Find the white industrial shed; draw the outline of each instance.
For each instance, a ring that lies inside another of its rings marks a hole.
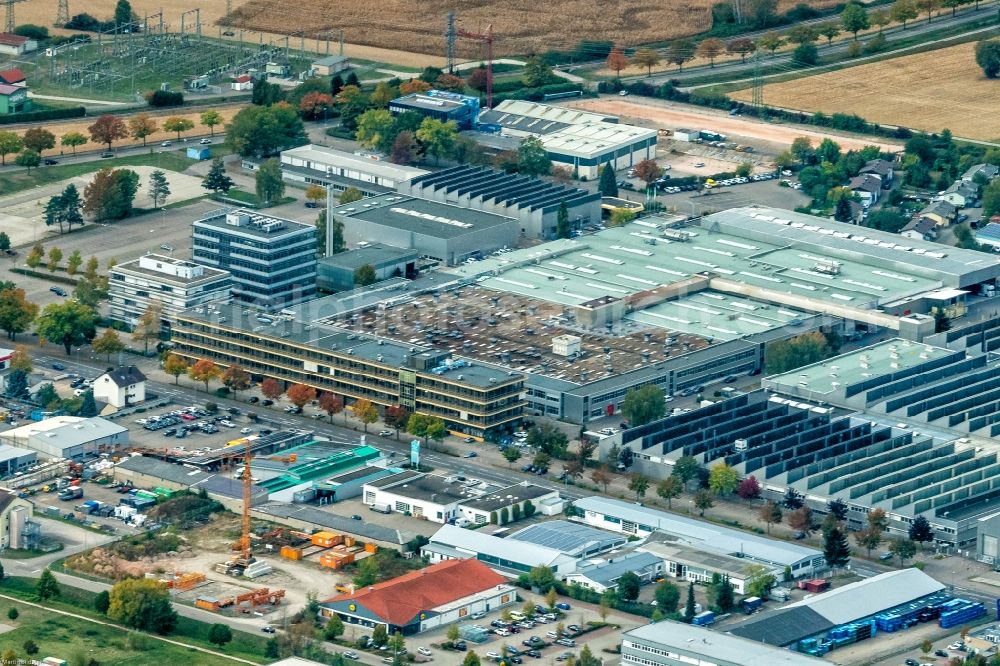
[[[30,449],[50,458],[64,458],[74,460],[98,455],[102,452],[125,446],[129,441],[127,428],[100,417],[87,418],[67,416],[58,416],[0,433],[0,440],[13,445]]]

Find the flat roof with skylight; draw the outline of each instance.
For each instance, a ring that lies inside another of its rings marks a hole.
[[[377,224],[403,229],[416,234],[448,239],[491,227],[512,224],[513,218],[424,199],[387,194],[335,207],[331,213],[344,217],[360,219]]]

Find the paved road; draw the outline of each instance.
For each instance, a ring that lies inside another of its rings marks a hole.
[[[890,48],[894,37],[904,35],[908,38],[974,22],[987,18],[997,13],[998,0],[982,2],[978,10],[973,7],[968,8],[953,17],[949,14],[945,16],[940,16],[929,23],[925,19],[909,22],[905,34],[901,26],[885,29],[884,33],[889,41]],[[681,72],[672,71],[655,74],[651,77],[639,76],[622,78],[625,83],[644,81],[652,85],[658,85],[673,79],[684,80],[703,76],[709,73],[719,76],[736,73],[752,74],[755,63],[749,59],[745,62],[737,61],[719,63],[713,68],[707,65],[690,67]],[[852,40],[845,39],[828,45],[824,42],[816,42],[820,58],[845,53],[848,49]],[[773,56],[761,54],[761,65],[768,68],[778,65],[787,65],[791,67],[791,53],[779,53]],[[835,16],[818,22],[836,21]],[[789,26],[781,28],[778,32],[787,32]]]

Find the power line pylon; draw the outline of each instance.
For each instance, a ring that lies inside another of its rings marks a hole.
[[[763,80],[761,62],[759,49],[754,53],[753,60],[752,97],[752,103],[753,107],[759,110],[763,109],[764,105],[763,94]]]
[[[68,0],[59,0],[57,16],[54,25],[57,27],[63,27],[70,20]]]
[[[487,108],[492,108],[493,66],[494,54],[493,41],[494,43],[493,27],[490,23],[484,32],[478,33],[468,31],[461,29],[456,30],[457,36],[480,42],[485,44],[487,48],[486,73],[486,104]]]
[[[6,7],[5,27],[3,32],[8,33],[13,33],[16,26],[14,7],[15,3],[25,1],[23,0],[2,0]]]
[[[456,37],[455,16],[455,12],[452,11],[447,14],[447,26],[445,34],[446,42],[446,49],[447,69],[449,73],[454,73]]]

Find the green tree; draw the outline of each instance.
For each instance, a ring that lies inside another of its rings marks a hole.
[[[114,18],[114,24],[117,29],[121,29],[128,28],[133,21],[133,10],[128,0],[118,0],[115,7]]]
[[[521,458],[521,452],[515,447],[508,447],[503,450],[502,454],[503,458],[507,461],[510,467]]]
[[[469,651],[464,658],[462,662],[462,666],[481,666],[481,661],[477,654],[473,651]]]
[[[525,64],[522,74],[521,79],[525,86],[530,87],[537,87],[545,85],[552,82],[554,76],[551,68],[541,56],[536,55],[528,59]]]
[[[263,205],[268,205],[281,199],[284,194],[285,185],[282,176],[280,165],[276,158],[270,158],[261,163],[255,174],[255,185],[257,198]]]
[[[80,412],[78,416],[88,417],[97,416],[97,404],[94,400],[94,391],[86,391],[83,395],[83,401],[80,405]]]
[[[82,133],[74,131],[75,132],[69,132],[61,137],[60,143],[61,145],[72,149],[74,156],[76,153],[76,148],[80,146],[85,145],[88,141],[87,137]]]
[[[706,510],[714,506],[711,493],[709,491],[702,489],[695,494],[694,501],[695,506],[699,511],[699,515],[703,517]]]
[[[153,208],[158,207],[161,202],[165,203],[166,199],[171,193],[168,181],[163,171],[157,169],[150,173],[148,188],[149,195],[153,202]]]
[[[280,102],[269,106],[261,106],[253,105],[245,108],[235,115],[227,127],[227,141],[240,156],[259,158],[275,154],[281,150],[299,145],[305,141],[305,133],[301,118],[296,110],[288,103]]]
[[[785,340],[772,343],[765,348],[765,366],[767,374],[774,374],[786,372],[807,365],[821,361],[835,354],[836,350],[831,346],[828,339],[821,332],[816,331]]]
[[[45,383],[35,392],[35,399],[38,404],[44,407],[47,407],[54,403],[58,404],[59,396],[54,387],[51,383]]]
[[[619,192],[616,180],[616,175],[610,163],[608,163],[601,168],[598,189],[601,195],[607,197],[617,197]]]
[[[742,177],[748,177],[752,174],[753,168],[752,163],[748,162],[741,162],[736,168],[735,172],[737,176]]]
[[[720,496],[726,496],[730,495],[735,491],[739,481],[739,476],[735,469],[724,462],[720,461],[710,467],[709,474],[709,487],[712,492]]]
[[[723,578],[719,587],[715,602],[721,612],[726,613],[730,612],[735,608],[734,589],[732,584],[727,576]]]
[[[95,337],[96,315],[92,309],[82,304],[71,301],[66,302],[49,304],[45,307],[37,321],[36,327],[40,337],[51,342],[63,345],[67,355],[71,354],[72,346],[80,346],[87,343]]]
[[[149,354],[149,344],[158,340],[162,326],[161,317],[162,306],[155,299],[150,301],[150,304],[139,318],[132,332],[132,337],[133,341],[144,344],[144,354]]]
[[[202,181],[202,187],[211,191],[215,194],[221,193],[226,194],[235,184],[233,180],[225,173],[225,168],[223,160],[219,158],[214,159],[208,172]]]
[[[905,560],[913,558],[917,551],[917,545],[911,540],[907,539],[897,538],[890,542],[889,551],[899,558],[899,562],[901,567],[905,565]]]
[[[693,42],[688,39],[676,39],[669,44],[666,54],[666,58],[668,62],[678,65],[678,71],[682,71],[684,63],[692,59],[695,54],[695,47]]]
[[[844,223],[850,223],[853,219],[853,213],[850,201],[847,197],[841,197],[837,202],[835,207],[834,218],[836,221]]]
[[[620,599],[627,602],[635,601],[639,597],[641,582],[638,575],[633,572],[629,571],[621,575],[617,584],[617,594]]]
[[[26,331],[38,313],[38,306],[26,300],[24,289],[18,288],[0,289],[0,329],[6,332],[10,340],[14,340],[17,334]]]
[[[0,232],[0,251],[5,251],[11,248],[11,242],[9,236],[6,232]]]
[[[850,549],[846,533],[839,528],[833,528],[828,531],[824,539],[824,556],[828,565],[832,568],[842,567],[847,564],[850,558]]]
[[[453,644],[460,640],[460,634],[458,626],[456,623],[450,623],[446,633],[446,638],[450,644]],[[534,604],[532,603],[530,612],[534,614]],[[527,616],[528,613],[526,605],[524,612]]]
[[[650,384],[636,389],[632,389],[628,391],[622,404],[622,412],[631,427],[641,426],[663,417],[666,405],[664,391],[657,386]]]
[[[83,211],[91,215],[97,220],[110,220],[123,219],[131,214],[134,199],[139,187],[139,175],[135,172],[128,169],[115,169],[105,168],[98,171],[84,190],[84,200]]]
[[[869,557],[871,556],[871,551],[879,546],[882,541],[882,532],[870,526],[861,530],[854,532],[854,538],[857,545],[866,549]]]
[[[76,275],[83,262],[82,257],[79,250],[74,250],[68,258],[67,257],[66,271],[68,275],[72,276]]]
[[[677,476],[671,475],[659,483],[657,487],[657,494],[668,502],[668,508],[672,508],[672,499],[680,496],[683,488],[683,484]]]
[[[540,565],[532,568],[528,575],[531,585],[547,595],[547,602],[549,601],[548,596],[551,593],[553,601],[555,598],[555,587],[556,579],[553,570],[548,566]],[[553,608],[555,603],[548,603],[548,608]]]
[[[697,478],[701,472],[701,467],[696,458],[690,455],[683,455],[675,461],[671,476],[675,476],[685,485],[689,482]]]
[[[832,43],[832,39],[839,35],[841,31],[840,26],[836,23],[831,21],[820,25],[817,29],[817,35],[827,38],[828,46]]]
[[[15,162],[18,166],[25,167],[29,174],[32,167],[37,167],[41,162],[41,158],[39,153],[30,149],[26,149],[17,155]]]
[[[817,32],[811,25],[805,24],[800,24],[790,29],[786,38],[790,41],[799,45],[816,41],[819,36]]]
[[[8,398],[16,399],[24,397],[28,395],[27,374],[24,370],[16,369],[8,373],[5,384],[5,391],[4,395]]]
[[[453,121],[442,121],[427,117],[422,121],[419,128],[416,132],[416,137],[423,147],[425,152],[434,157],[437,162],[441,156],[448,155],[451,151],[458,133],[457,124]]]
[[[783,517],[781,508],[779,504],[773,501],[769,500],[766,504],[760,507],[758,514],[759,519],[766,524],[768,535],[770,532],[770,526],[781,522]]]
[[[853,2],[849,2],[844,9],[841,15],[841,22],[845,31],[853,33],[854,39],[857,42],[857,32],[870,28],[870,20],[867,12],[863,6]]]
[[[683,616],[686,623],[690,623],[696,614],[696,606],[694,590],[694,583],[690,581],[688,589],[686,602]]]
[[[352,186],[347,188],[338,196],[338,204],[344,205],[358,201],[364,198],[363,193],[357,188]]]
[[[754,596],[766,599],[770,591],[777,582],[774,575],[764,566],[755,564],[744,566],[744,575],[746,576],[745,587],[747,596]]]
[[[220,623],[214,623],[209,627],[208,639],[210,643],[220,646],[220,647],[231,641],[233,637],[231,629],[228,625]]]
[[[916,5],[913,0],[896,0],[889,9],[889,15],[893,20],[903,24],[903,30],[906,30],[906,22],[917,18],[918,14]]]
[[[365,264],[358,267],[354,272],[354,282],[356,286],[365,287],[370,285],[376,282],[378,278],[374,267],[370,264]]]
[[[447,431],[444,421],[437,417],[421,414],[412,414],[407,424],[407,432],[423,439],[426,446],[428,439],[433,439],[438,440],[443,438]]]
[[[143,140],[143,146],[147,146],[147,137],[151,136],[157,132],[159,128],[154,118],[147,113],[141,113],[130,118],[128,123],[129,133],[132,138]]]
[[[180,117],[169,117],[163,121],[163,127],[164,131],[171,131],[176,133],[179,142],[181,133],[188,131],[194,128],[194,122],[186,118]]]
[[[109,595],[108,618],[129,628],[155,632],[159,634],[169,634],[177,624],[177,615],[170,603],[170,594],[164,584],[156,580],[141,578],[120,581],[113,586]]]
[[[908,532],[908,536],[910,540],[919,544],[923,544],[934,540],[934,532],[927,518],[922,515],[918,515],[910,525]]]
[[[654,595],[658,608],[667,614],[676,613],[680,598],[680,593],[676,585],[669,581],[665,580],[659,584],[655,590]]]
[[[769,51],[773,57],[776,50],[784,44],[784,38],[776,32],[770,32],[757,39],[757,45],[761,48]]]
[[[641,48],[636,50],[631,61],[637,66],[647,68],[647,77],[651,77],[651,71],[652,67],[657,66],[661,61],[660,55],[655,49],[647,48]],[[721,46],[721,41],[718,40]]]
[[[121,340],[117,332],[112,328],[107,328],[102,335],[94,339],[92,344],[92,348],[95,353],[106,355],[108,364],[112,356],[125,350],[126,346]]]
[[[793,63],[800,66],[810,66],[815,65],[818,61],[818,51],[815,45],[811,43],[804,43],[795,48],[792,55]]]
[[[570,238],[572,235],[572,230],[570,226],[568,210],[565,201],[561,201],[560,204],[557,215],[556,236],[558,238]]]
[[[110,605],[110,598],[108,590],[102,590],[95,595],[94,602],[94,607],[100,614],[106,614]]]
[[[207,126],[210,130],[210,135],[214,138],[214,127],[223,123],[223,117],[216,109],[210,109],[201,113],[199,118],[201,126]]]
[[[19,610],[15,607],[11,607],[8,611],[7,615],[10,620],[16,620],[19,616]]]
[[[634,474],[630,477],[628,489],[635,492],[637,501],[644,496],[647,489],[648,489],[650,482],[648,478],[640,474]]]
[[[608,224],[613,227],[621,227],[635,220],[636,218],[636,212],[625,208],[615,208],[612,212],[611,217]]]
[[[35,585],[35,594],[38,599],[42,601],[46,601],[50,599],[61,597],[61,589],[58,583],[50,569],[46,568],[41,573]]]
[[[371,109],[361,114],[357,120],[357,130],[355,136],[356,140],[364,146],[373,149],[379,147],[386,141],[394,126],[394,118],[388,110],[382,109]]]
[[[23,147],[23,143],[21,137],[16,133],[9,131],[0,131],[0,165],[5,165],[5,159],[7,154],[12,154],[20,152]]]
[[[543,144],[538,138],[529,137],[522,140],[517,150],[518,172],[526,175],[533,176],[550,175],[552,168],[552,163]]]
[[[265,643],[264,657],[270,659],[276,659],[280,657],[280,648],[277,639],[272,637]]]
[[[370,556],[363,559],[358,567],[358,571],[354,579],[354,584],[358,587],[366,587],[372,585],[378,581],[380,570],[377,559],[375,556]]]
[[[1000,73],[1000,41],[996,40],[984,40],[977,43],[975,49],[975,54],[976,62],[982,69],[986,77],[990,79],[996,79]]]

